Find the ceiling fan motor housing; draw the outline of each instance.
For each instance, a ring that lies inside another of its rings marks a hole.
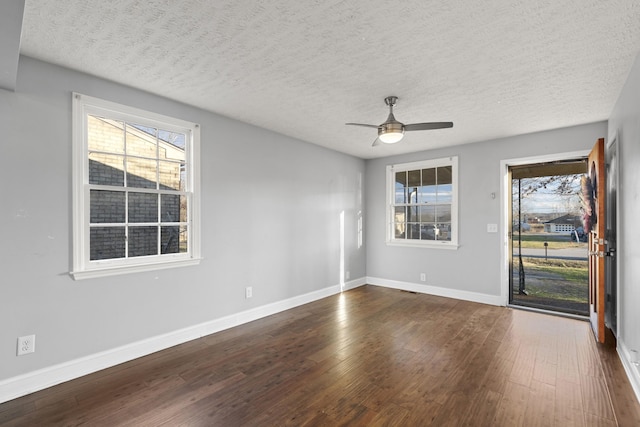
[[[385,143],[393,143],[397,142],[401,140],[404,133],[404,126],[402,123],[395,121],[390,122],[388,121],[379,126],[378,131],[378,135],[381,141]]]

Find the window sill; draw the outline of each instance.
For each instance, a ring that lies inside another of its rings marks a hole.
[[[420,248],[434,249],[451,250],[457,250],[459,247],[459,245],[448,242],[440,242],[414,241],[401,241],[393,240],[386,242],[387,246],[409,247]]]
[[[130,265],[124,265],[104,267],[100,267],[70,272],[70,276],[75,280],[80,280],[104,277],[133,273],[151,271],[196,265],[200,264],[201,258],[190,258],[192,259],[167,261],[165,260],[154,263],[150,263]]]

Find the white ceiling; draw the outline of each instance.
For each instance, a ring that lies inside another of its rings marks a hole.
[[[607,119],[640,48],[640,2],[636,0],[402,0],[264,0],[26,0],[21,43],[22,54],[119,82],[319,145],[364,158],[373,158],[587,123]],[[399,96],[395,117],[402,122],[453,121],[455,128],[408,133],[401,143],[371,148],[376,129],[344,126],[345,122],[381,124],[389,113],[382,99],[389,95]]]

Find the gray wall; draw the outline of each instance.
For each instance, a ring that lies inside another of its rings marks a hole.
[[[0,380],[254,308],[340,284],[340,213],[345,212],[345,268],[353,279],[365,277],[365,250],[357,247],[357,215],[362,209],[364,161],[123,86],[21,56],[16,92],[0,90],[0,183],[0,278]],[[72,90],[201,124],[202,250],[204,259],[199,266],[78,281],[69,278],[71,251],[71,95]],[[16,358],[16,337],[36,333],[36,353]],[[244,298],[244,287],[253,285],[253,299]]]
[[[599,137],[605,137],[607,132],[606,122],[591,124],[458,146],[368,161],[366,170],[367,254],[367,277],[398,281],[418,285],[424,284],[445,289],[454,294],[459,291],[495,296],[501,296],[501,233],[487,233],[487,223],[500,224],[500,210],[501,160],[589,150]],[[458,156],[459,162],[459,247],[456,251],[439,249],[387,246],[385,242],[385,195],[386,165],[419,160],[443,158],[449,156]],[[437,132],[425,133],[424,138],[437,138]],[[420,272],[426,272],[427,283],[420,281]],[[495,199],[491,198],[491,193],[497,194]]]
[[[619,265],[618,276],[619,289],[618,300],[619,309],[618,324],[618,344],[623,346],[627,350],[635,350],[640,353],[640,232],[638,225],[640,215],[640,54],[636,60],[625,85],[609,119],[609,138],[613,139],[617,132],[619,169],[619,179],[618,196],[619,200],[618,245],[618,261]],[[640,377],[637,366],[634,371],[636,392],[640,397]]]

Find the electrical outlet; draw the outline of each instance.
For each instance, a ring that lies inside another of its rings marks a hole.
[[[349,280],[350,278],[350,271],[346,271],[346,280]]]
[[[420,276],[420,280],[424,282],[426,282],[426,273],[421,273]]]
[[[19,356],[35,352],[35,335],[30,335],[28,336],[19,337],[17,341],[17,355]]]
[[[246,287],[245,290],[245,298],[252,298],[252,287]]]

